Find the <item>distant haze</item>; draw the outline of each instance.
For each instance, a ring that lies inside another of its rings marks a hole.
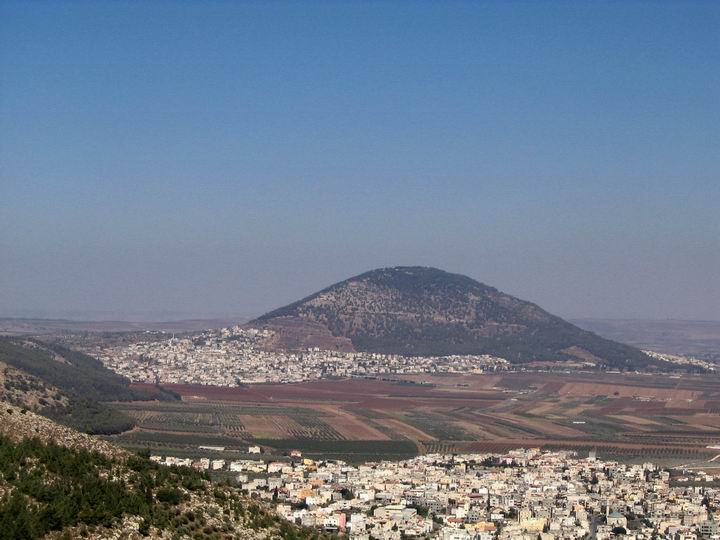
[[[0,11],[0,316],[151,320],[251,317],[374,267],[424,264],[467,275],[565,317],[720,320],[720,3],[714,2],[442,2],[322,3],[149,2],[1,2]]]

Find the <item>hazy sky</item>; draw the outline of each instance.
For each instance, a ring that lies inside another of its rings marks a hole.
[[[720,3],[716,2],[256,2],[0,2],[0,315],[162,318],[259,313],[366,270],[379,266],[428,265],[463,273],[564,316],[720,319]]]

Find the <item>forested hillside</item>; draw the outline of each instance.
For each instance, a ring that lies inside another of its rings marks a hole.
[[[145,456],[132,454],[91,437],[57,425],[26,410],[4,403],[0,411],[0,540],[19,540],[45,538],[68,540],[76,538],[116,538],[120,532],[123,538],[185,538],[218,540],[275,538],[291,540],[322,538],[319,534],[284,522],[268,508],[244,498],[231,486],[211,484],[205,474],[186,467],[165,467],[154,463]]]
[[[2,382],[4,399],[29,408],[85,432],[108,434],[130,429],[135,424],[130,417],[101,403],[103,401],[157,399],[171,400],[177,397],[159,388],[154,391],[131,389],[128,380],[107,369],[97,360],[87,355],[56,345],[51,345],[24,338],[0,338],[0,363],[10,367],[0,371],[4,374]]]

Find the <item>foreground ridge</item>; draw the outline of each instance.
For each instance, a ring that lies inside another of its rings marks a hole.
[[[318,533],[286,523],[263,504],[243,498],[236,489],[226,485],[211,484],[206,475],[188,467],[165,467],[152,462],[147,456],[135,455],[120,449],[107,442],[56,424],[27,410],[3,402],[0,414],[0,539],[70,538],[194,538],[256,540],[275,538],[300,539],[321,537]]]

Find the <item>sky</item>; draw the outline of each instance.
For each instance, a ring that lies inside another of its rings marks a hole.
[[[0,315],[143,320],[257,315],[374,267],[423,264],[462,273],[566,317],[588,317],[720,320],[720,2],[310,2],[55,2],[0,1]]]

